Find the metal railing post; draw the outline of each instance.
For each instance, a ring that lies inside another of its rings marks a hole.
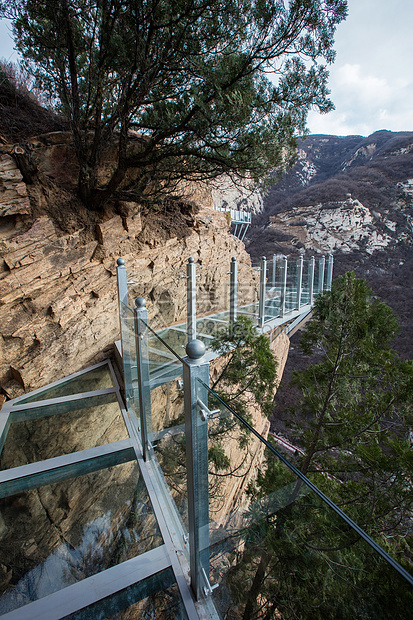
[[[315,264],[315,258],[311,256],[311,260],[309,264],[309,275],[308,273],[309,281],[309,304],[311,305],[313,304],[314,294],[314,286]]]
[[[187,265],[187,337],[188,343],[196,338],[196,266],[192,257],[189,257]]]
[[[332,253],[329,253],[328,257],[327,268],[327,279],[326,288],[327,290],[331,290],[332,281],[333,269],[333,257]]]
[[[281,286],[280,307],[280,316],[283,317],[285,313],[286,298],[287,280],[287,274],[288,266],[287,257],[283,256],[282,260],[281,273],[281,283],[280,281]]]
[[[300,257],[297,262],[297,283],[296,304],[296,309],[300,311],[301,303],[302,285],[303,263],[303,256],[300,256]]]
[[[236,257],[232,257],[230,271],[230,323],[234,323],[237,318],[237,298],[238,276],[238,266]]]
[[[143,458],[146,462],[150,452],[149,432],[151,434],[151,399],[148,348],[148,344],[146,336],[148,320],[148,313],[146,307],[146,301],[142,297],[138,297],[135,302],[135,329],[136,339],[139,398],[140,421]]]
[[[259,301],[259,310],[258,327],[262,328],[264,326],[265,314],[265,308],[266,286],[266,279],[267,263],[266,258],[264,255],[261,260],[260,273],[260,278]]]
[[[272,263],[272,288],[275,288],[276,280],[276,263],[277,259],[275,254],[273,254]]]
[[[128,304],[127,279],[127,273],[124,259],[120,258],[117,261],[117,281],[118,297],[119,317],[121,341],[121,349],[124,377],[125,396],[127,402],[133,395],[132,382],[130,349],[129,340],[129,331],[127,327],[124,323],[124,312]]]
[[[198,378],[209,386],[209,362],[204,360],[205,346],[200,340],[193,340],[186,345],[187,356],[184,360],[183,370],[185,424],[188,509],[190,566],[191,587],[197,600],[202,596],[202,588],[209,587],[209,509],[208,486],[208,418],[200,408],[199,402],[208,403],[208,394],[206,389],[199,383]]]
[[[127,275],[125,263],[125,259],[119,258],[117,261],[117,278],[118,294],[119,308],[121,303],[127,306],[128,304],[127,281]]]
[[[319,261],[319,269],[318,288],[318,292],[323,292],[324,288],[324,284],[325,264],[325,257],[323,254]]]

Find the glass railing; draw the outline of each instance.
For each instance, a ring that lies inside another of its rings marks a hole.
[[[182,351],[180,339],[165,341],[146,324],[142,321],[144,329],[142,330],[143,342],[147,341],[148,361],[150,368],[150,418],[147,422],[147,426],[150,430],[148,439],[151,454],[155,457],[159,466],[161,475],[165,481],[180,518],[179,526],[186,534],[188,530],[187,479],[185,436],[185,426],[183,384],[183,366]],[[151,367],[153,360],[162,359],[161,369],[155,365]],[[175,351],[173,345],[177,346],[179,353]]]
[[[410,618],[413,602],[413,578],[329,500],[262,436],[268,429],[268,422],[254,413],[250,424],[242,418],[217,395],[203,383],[202,388],[208,391],[209,427],[209,511],[210,533],[210,578],[215,606],[222,618],[320,618]],[[401,551],[399,559],[412,570],[412,562]]]
[[[306,305],[310,303],[311,274],[312,264],[312,260],[305,259],[303,261],[302,278],[302,282],[300,303],[302,306]]]
[[[136,297],[143,297],[148,300],[150,299],[156,311],[151,317],[151,324],[156,330],[165,326],[183,323],[186,321],[187,301],[186,265],[169,266],[162,263],[151,262],[143,265],[139,272],[128,270],[127,289],[128,306],[134,310]]]
[[[137,429],[139,426],[139,395],[138,386],[137,363],[136,337],[135,328],[135,319],[133,310],[122,302],[119,309],[120,314],[121,336],[122,360],[124,372],[124,378],[125,398],[128,411],[132,414],[132,421]]]

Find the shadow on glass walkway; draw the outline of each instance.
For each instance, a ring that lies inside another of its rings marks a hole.
[[[179,340],[167,342],[149,326],[145,300],[139,299],[133,311],[120,297],[120,309],[124,379],[109,360],[5,404],[0,414],[1,449],[0,472],[0,615],[8,619],[193,618],[249,618],[249,608],[265,607],[268,618],[297,618],[293,597],[302,618],[344,617],[343,610],[352,610],[352,617],[385,618],[385,610],[392,609],[392,618],[408,618],[412,608],[413,579],[406,571],[306,478],[249,423],[209,388],[209,361],[204,341],[194,338],[183,350]],[[264,462],[275,473],[265,493],[250,493],[257,473]],[[167,358],[172,367],[169,381],[152,380]],[[257,578],[257,566],[272,566],[264,581]]]

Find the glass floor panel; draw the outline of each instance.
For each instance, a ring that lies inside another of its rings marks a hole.
[[[66,616],[64,620],[140,620],[144,619],[171,620],[187,620],[187,615],[172,570],[166,569],[132,586],[77,613]]]
[[[10,611],[159,546],[163,543],[150,500],[137,463],[133,461],[78,477],[45,486],[0,500],[1,529],[0,564],[0,615]]]
[[[114,387],[112,376],[108,365],[107,364],[62,382],[55,386],[47,388],[38,393],[18,400],[15,404],[19,405],[27,403],[36,402],[47,399],[57,398],[81,393]]]
[[[129,437],[115,392],[76,401],[48,405],[35,410],[20,411],[10,415],[19,416],[19,420],[11,423],[0,459],[0,469],[3,470],[98,446],[125,439]],[[34,419],[29,419],[34,415],[39,416]]]

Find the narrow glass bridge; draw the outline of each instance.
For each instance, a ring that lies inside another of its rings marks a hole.
[[[269,262],[264,256],[259,263],[253,263],[246,282],[245,270],[240,278],[238,263],[235,257],[231,260],[218,300],[214,286],[217,277],[215,266],[197,266],[191,257],[188,262],[185,274],[178,272],[174,274],[175,283],[181,280],[183,287],[177,294],[187,300],[186,322],[155,330],[169,348],[183,353],[187,342],[197,338],[205,344],[209,362],[220,354],[211,350],[210,345],[215,336],[241,316],[248,317],[262,333],[268,333],[271,341],[284,329],[288,332],[309,316],[315,296],[331,287],[333,268],[333,256],[329,254],[327,259],[323,256],[306,260],[302,258],[288,260],[285,256],[274,256]],[[171,352],[154,337],[150,341],[149,353],[151,361],[151,385],[154,387],[172,379],[171,373],[176,366],[170,364]],[[129,286],[123,259],[118,259],[118,278],[119,304],[133,308],[134,274]]]
[[[0,617],[14,620],[109,619],[307,618],[409,618],[413,602],[413,576],[353,522],[264,438],[265,425],[255,411],[248,422],[209,387],[209,360],[198,320],[199,338],[191,340],[183,350],[180,338],[164,340],[150,325],[144,298],[137,298],[134,309],[129,305],[125,265],[118,260],[119,297],[123,360],[123,374],[109,360],[4,404],[0,414]],[[254,493],[261,472],[267,467],[272,472],[271,483]],[[186,283],[189,288],[193,263],[189,263]],[[183,333],[185,339],[194,325],[190,320]],[[279,316],[265,320],[262,329],[273,320],[284,319]]]

